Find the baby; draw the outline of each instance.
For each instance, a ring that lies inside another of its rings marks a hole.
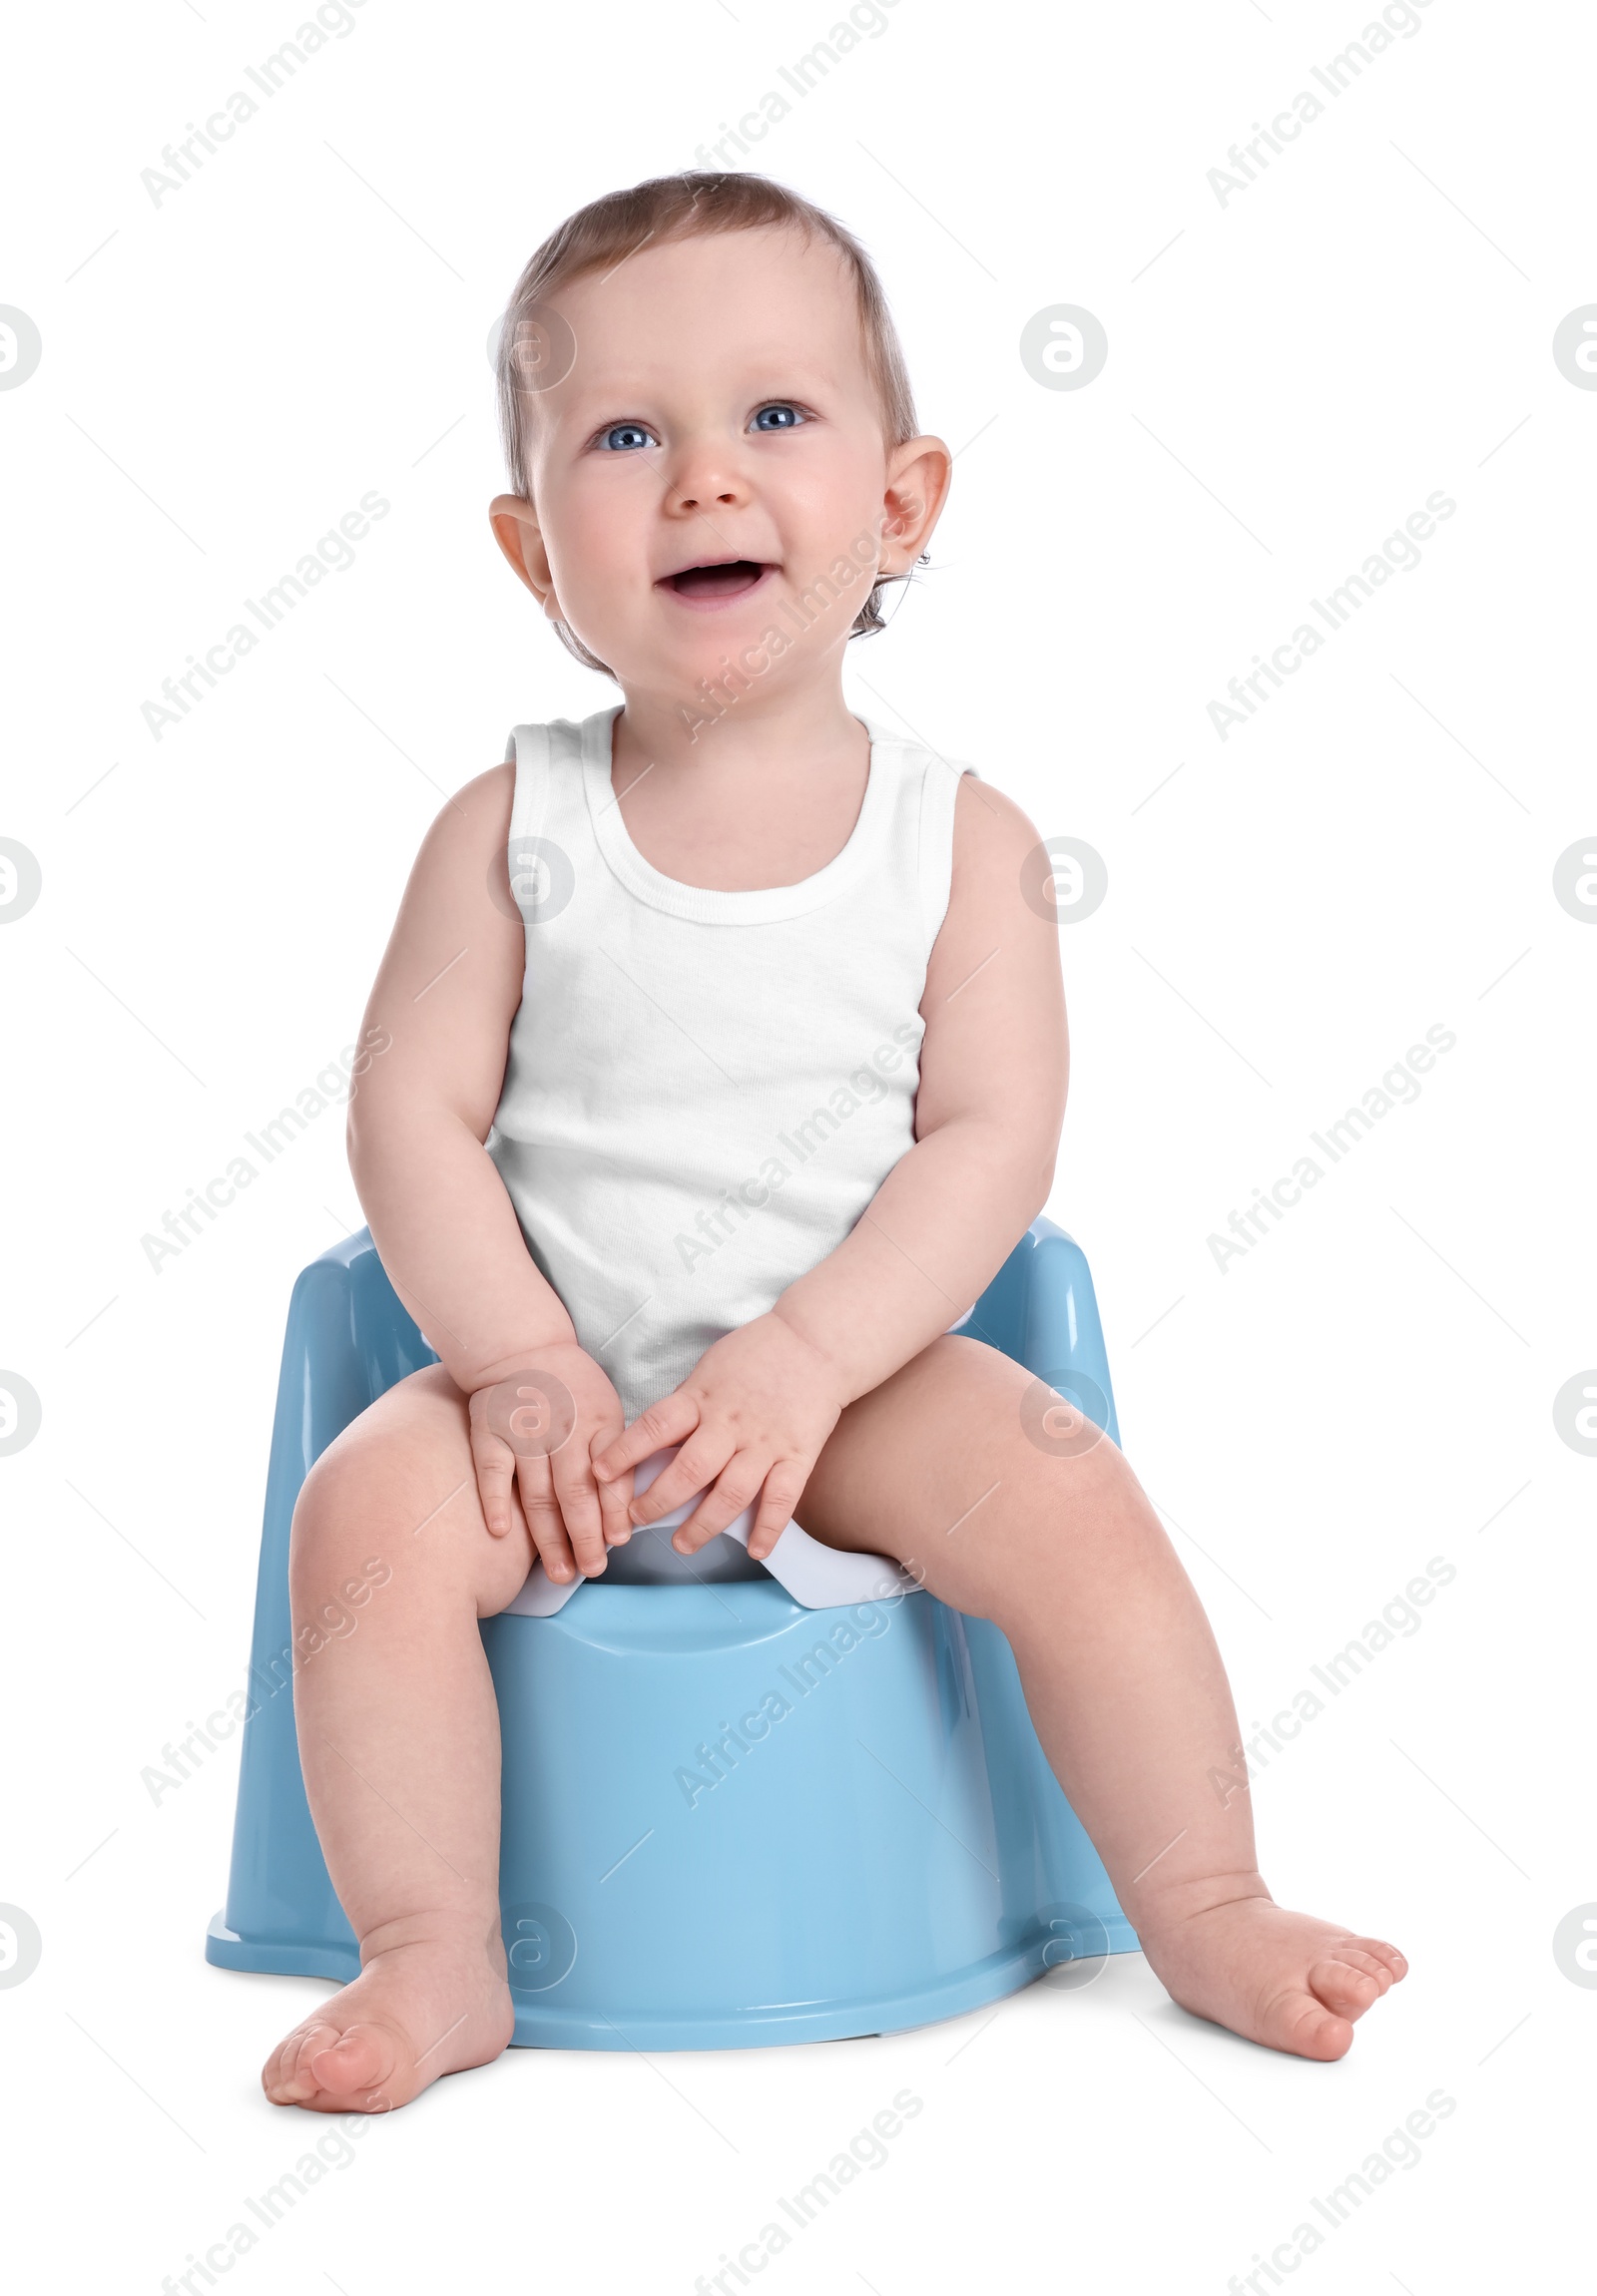
[[[1217,1793],[1241,1737],[1221,1658],[1196,1595],[1126,1460],[1110,1439],[1040,1444],[1021,1413],[1031,1375],[958,1324],[1048,1200],[1065,1103],[1068,1039],[1038,829],[991,783],[852,715],[841,693],[844,649],[924,553],[950,486],[949,450],[918,430],[898,341],[869,257],[831,218],[762,177],[687,175],[603,198],[564,223],[531,259],[504,320],[499,386],[514,492],[490,506],[499,547],[568,648],[616,682],[625,699],[584,721],[518,729],[514,759],[472,780],[440,811],[417,857],[366,1015],[392,1042],[362,1077],[348,1117],[350,1167],[385,1269],[440,1360],[385,1392],[314,1463],[293,1518],[291,1589],[296,1627],[378,1553],[398,1564],[380,1603],[294,1681],[304,1783],[332,1881],[360,1945],[361,1975],[286,2036],[262,2075],[271,2100],[326,2111],[391,2109],[443,2074],[495,2059],[514,2030],[498,1906],[499,1718],[477,1622],[513,1602],[539,1560],[556,1589],[599,1576],[635,1532],[697,1500],[671,1542],[691,1557],[753,1506],[749,1555],[767,1558],[791,1520],[829,1549],[889,1556],[943,1604],[996,1622],[1011,1641],[1037,1733],[1154,1970],[1178,2004],[1263,2045],[1328,2061],[1347,2052],[1354,2022],[1407,1968],[1393,1946],[1277,1906],[1257,1868],[1248,1792]]]

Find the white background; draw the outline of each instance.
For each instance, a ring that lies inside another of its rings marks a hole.
[[[821,202],[861,234],[884,273],[926,425],[961,451],[932,566],[849,661],[853,701],[980,770],[1108,864],[1104,906],[1064,932],[1075,1074],[1052,1210],[1095,1268],[1128,1453],[1172,1526],[1229,1657],[1243,1721],[1273,1713],[1436,1555],[1456,1579],[1255,1785],[1265,1864],[1278,1896],[1396,1939],[1414,1968],[1334,2067],[1268,2055],[1173,2010],[1139,1958],[952,2025],[856,2046],[658,2060],[516,2052],[379,2124],[236,2270],[240,2290],[692,2289],[906,2084],[925,2110],[769,2272],[772,2290],[1226,2289],[1438,2086],[1457,2110],[1301,2272],[1312,2294],[1570,2285],[1597,1997],[1555,1966],[1554,1927],[1597,1893],[1589,1794],[1593,1460],[1558,1437],[1553,1395],[1597,1359],[1591,1195],[1593,929],[1553,898],[1554,861],[1597,828],[1589,702],[1595,393],[1554,365],[1555,325],[1597,295],[1592,239],[1592,22],[1577,7],[1436,1],[1335,101],[1312,76],[1370,20],[1351,0],[1036,11],[901,0],[747,160]],[[9,2236],[33,2251],[17,2285],[158,2290],[324,2131],[263,2101],[259,2063],[325,1987],[211,1971],[201,1944],[226,1887],[238,1740],[155,1806],[140,1771],[243,1681],[281,1322],[294,1272],[361,1220],[332,1111],[159,1275],[140,1241],[351,1041],[408,866],[442,795],[498,759],[512,720],[588,714],[616,694],[563,654],[501,562],[483,514],[501,476],[485,339],[526,255],[572,208],[614,187],[686,167],[838,18],[748,0],[564,11],[373,0],[186,186],[154,205],[139,177],[296,29],[292,5],[32,9],[10,31],[1,296],[40,328],[39,371],[0,400],[7,678],[1,829],[38,856],[44,893],[0,938],[9,1086],[0,1360],[42,1397],[39,1436],[3,1460],[7,1815],[0,1889],[43,1933],[37,1973],[0,1997]],[[140,708],[372,488],[392,504],[355,556],[159,742]],[[1206,1240],[1438,1022],[1457,1044],[1317,1189],[1222,1274]],[[1440,488],[1457,511],[1302,672],[1223,743],[1207,707]],[[1111,348],[1090,387],[1044,390],[1021,365],[1021,328],[1061,301],[1096,312]],[[1205,176],[1305,88],[1327,112],[1224,208]]]

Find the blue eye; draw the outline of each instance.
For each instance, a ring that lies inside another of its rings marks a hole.
[[[796,428],[809,419],[791,402],[775,402],[758,411],[752,427],[774,430]]]
[[[623,422],[613,425],[601,434],[598,442],[605,450],[619,452],[633,452],[653,442],[651,435],[642,425],[632,422]]]

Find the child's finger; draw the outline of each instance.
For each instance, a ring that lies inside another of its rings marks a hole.
[[[516,1458],[512,1451],[484,1428],[472,1427],[471,1447],[480,1501],[486,1526],[493,1537],[502,1538],[509,1533],[512,1522],[511,1497]]]
[[[658,1450],[683,1441],[699,1425],[699,1408],[680,1388],[649,1407],[623,1434],[605,1446],[593,1459],[594,1472],[601,1482],[615,1478]]]
[[[607,1547],[592,1468],[577,1444],[567,1444],[550,1456],[555,1496],[577,1567],[587,1578],[601,1575],[605,1568]]]
[[[535,1549],[551,1581],[566,1583],[575,1575],[576,1568],[558,1501],[555,1497],[546,1459],[520,1459],[517,1476],[523,1514]]]
[[[752,1560],[764,1562],[785,1531],[808,1477],[798,1463],[789,1460],[778,1462],[767,1476],[763,1493],[750,1534],[748,1551]]]
[[[731,1436],[700,1427],[643,1493],[634,1497],[628,1513],[635,1526],[650,1525],[709,1488],[728,1463],[736,1448]]]
[[[628,1511],[633,1494],[633,1474],[628,1468],[611,1481],[598,1481],[596,1486],[601,1519],[607,1546],[622,1546],[630,1539],[633,1528]],[[613,1439],[607,1430],[594,1436],[592,1450],[596,1457],[602,1446]]]
[[[672,1545],[680,1554],[691,1555],[721,1533],[747,1509],[759,1495],[770,1463],[754,1452],[741,1451],[734,1456],[699,1504],[672,1535]]]

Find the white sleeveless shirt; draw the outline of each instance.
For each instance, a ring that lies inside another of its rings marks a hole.
[[[871,722],[868,784],[852,835],[823,869],[796,884],[757,890],[701,889],[662,875],[633,845],[611,785],[611,737],[620,702],[583,720],[514,727],[505,755],[517,765],[509,841],[509,878],[527,927],[524,984],[488,1149],[505,1183],[531,1255],[570,1313],[579,1343],[612,1377],[628,1421],[681,1383],[715,1339],[770,1310],[784,1290],[843,1241],[897,1160],[913,1146],[926,963],[949,900],[955,789],[968,764],[951,763]]]

